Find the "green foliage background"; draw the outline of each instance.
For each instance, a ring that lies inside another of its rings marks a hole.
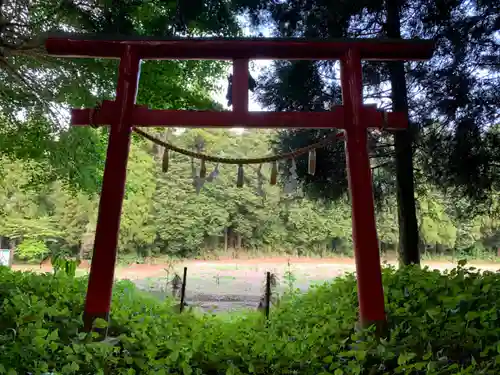
[[[214,257],[222,254],[239,256],[280,254],[330,256],[351,255],[351,221],[349,199],[345,197],[336,202],[314,201],[303,197],[300,188],[293,194],[284,194],[281,187],[268,185],[269,165],[263,165],[265,198],[257,194],[257,166],[245,168],[246,185],[242,188],[236,188],[236,166],[219,165],[220,174],[212,183],[207,182],[198,196],[193,185],[191,159],[171,152],[169,173],[161,173],[162,150],[138,137],[133,140],[128,168],[128,178],[120,232],[119,253],[122,259],[143,262],[145,257],[164,255],[178,257]],[[28,242],[42,243],[52,252],[87,257],[91,255],[98,201],[98,195],[76,191],[62,179],[42,186],[32,184],[43,171],[45,162],[26,162],[3,155],[1,163],[3,178],[0,182],[0,234],[3,246],[20,245],[23,250]],[[424,254],[479,258],[496,257],[500,226],[498,206],[493,204],[487,215],[465,216],[463,210],[470,202],[451,200],[431,185],[420,185],[417,198],[419,228],[422,240],[421,248]],[[192,148],[197,137],[204,137],[207,153],[232,157],[254,157],[270,154],[269,148],[275,133],[263,131],[249,131],[241,135],[222,130],[192,130],[179,134],[169,134],[169,141],[181,147]],[[395,196],[388,196],[378,207],[377,222],[382,251],[393,251],[398,241]],[[29,260],[40,260],[42,256],[37,254]],[[208,172],[216,167],[212,164],[207,164]],[[22,251],[18,255],[20,259],[26,258]],[[291,165],[282,164],[282,170]]]
[[[67,128],[66,108],[92,106],[102,99],[113,99],[116,83],[117,61],[97,59],[61,59],[47,56],[41,47],[45,33],[65,31],[168,37],[189,36],[234,36],[242,34],[236,18],[244,12],[257,24],[281,36],[302,35],[309,37],[345,36],[372,37],[380,34],[384,26],[383,1],[355,2],[336,7],[316,1],[278,3],[256,0],[227,2],[222,0],[194,1],[188,8],[180,0],[129,0],[118,3],[109,0],[59,1],[13,1],[0,3],[3,18],[0,33],[0,109],[0,246],[30,249],[30,261],[42,253],[34,244],[42,243],[53,253],[90,255],[107,140],[107,129]],[[257,185],[254,170],[246,168],[247,184],[242,190],[235,187],[235,169],[222,165],[220,177],[196,196],[192,185],[190,160],[173,154],[170,173],[160,174],[159,161],[162,152],[134,137],[131,155],[119,246],[120,256],[134,259],[163,254],[173,256],[210,256],[223,251],[328,255],[350,253],[350,208],[345,192],[346,184],[342,143],[318,152],[315,197],[334,197],[340,199],[328,203],[282,194],[277,187],[266,187],[266,199],[254,195]],[[487,1],[473,5],[476,16],[462,11],[467,2],[457,1],[439,3],[420,1],[416,3],[403,2],[404,32],[415,30],[407,36],[433,37],[470,47],[475,54],[484,43],[482,59],[465,58],[471,54],[439,47],[433,63],[409,66],[408,79],[424,74],[416,88],[423,86],[427,95],[410,105],[426,115],[422,117],[430,136],[458,118],[442,119],[428,108],[450,108],[459,114],[463,84],[445,85],[447,91],[435,87],[440,82],[454,81],[457,72],[464,78],[462,66],[448,68],[446,56],[477,63],[494,62],[499,50],[490,44],[498,24],[496,3]],[[432,254],[480,256],[496,254],[499,229],[496,185],[472,179],[473,191],[487,196],[490,206],[479,215],[469,214],[476,202],[445,195],[442,188],[449,185],[429,172],[428,164],[469,175],[470,170],[458,167],[464,163],[435,162],[443,154],[459,156],[471,161],[479,159],[469,146],[454,153],[447,140],[437,137],[434,152],[416,153],[418,216],[422,251]],[[138,102],[154,108],[183,109],[221,108],[212,98],[228,68],[225,63],[210,61],[147,61],[142,66]],[[277,81],[259,94],[261,104],[281,110],[287,108],[321,110],[340,99],[337,85],[322,87],[323,75],[333,76],[326,68],[299,61],[293,64],[282,62],[286,81],[264,79],[258,87]],[[208,153],[242,157],[259,156],[270,152],[269,145],[278,141],[274,133],[251,132],[239,137],[222,131],[196,131],[169,137],[172,142],[190,149],[197,134],[206,138]],[[375,192],[385,200],[379,202],[377,221],[382,250],[393,250],[397,244],[397,214],[395,210],[393,155],[373,155],[379,162],[374,177]],[[481,100],[466,100],[467,116],[486,124],[495,120],[497,74],[487,79],[477,79],[474,92]],[[387,78],[383,65],[367,64],[364,69],[365,78],[377,78],[366,87],[377,86]],[[498,148],[497,128],[489,127],[480,148],[494,154]],[[324,130],[294,138],[294,148],[324,135]],[[369,89],[371,98],[383,99],[384,95]],[[296,161],[299,171],[306,166],[305,158]],[[292,93],[284,89],[283,82],[291,84]],[[453,103],[442,95],[455,94]],[[468,140],[476,139],[466,132],[461,134]],[[488,175],[488,181],[496,180],[496,174]],[[496,168],[494,163],[488,162],[488,170]],[[480,161],[494,160],[486,155]],[[272,68],[264,78],[273,76]],[[311,176],[302,180],[307,186]]]

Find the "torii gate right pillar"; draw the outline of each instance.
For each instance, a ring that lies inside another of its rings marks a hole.
[[[355,49],[350,49],[341,60],[341,74],[342,96],[344,109],[346,156],[349,189],[351,197],[352,215],[352,235],[354,247],[358,288],[359,311],[360,323],[365,327],[374,324],[379,332],[383,331],[386,322],[378,240],[376,228],[371,171],[367,145],[367,124],[363,123],[362,69],[359,51]]]

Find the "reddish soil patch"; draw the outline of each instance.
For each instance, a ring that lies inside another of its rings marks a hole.
[[[265,264],[287,264],[288,261],[292,264],[354,264],[354,259],[345,257],[319,258],[295,257],[278,257],[256,258],[240,258],[220,257],[219,259],[211,261],[188,261],[191,263],[214,263],[227,264],[236,263],[244,265]]]
[[[50,259],[45,261],[38,265],[20,264],[14,264],[12,267],[13,270],[22,271],[27,271],[40,272],[44,273],[53,271],[52,265]],[[82,260],[79,266],[78,265],[78,269],[81,269],[89,271],[90,269],[90,262],[87,260]]]
[[[165,275],[165,268],[167,268],[167,265],[162,265],[138,264],[135,264],[124,267],[116,268],[116,277],[121,278],[138,279]]]
[[[90,269],[90,262],[87,260],[82,260],[79,265],[78,268],[83,269]]]
[[[301,265],[309,266],[320,265],[335,265],[352,267],[356,264],[353,258],[340,257],[334,258],[307,258],[295,257],[291,258],[283,257],[269,257],[267,258],[253,258],[241,259],[223,258],[216,260],[188,260],[180,262],[175,265],[177,269],[182,266],[193,267],[225,265],[229,265],[233,264],[242,267],[265,266],[274,265],[285,265],[289,262],[292,266]],[[166,264],[136,264],[117,268],[116,275],[119,278],[133,278],[138,279],[150,277],[161,277],[165,275],[165,269],[169,266]],[[423,265],[432,268],[442,269],[455,267],[456,262],[446,261],[423,261]],[[473,266],[487,270],[495,270],[500,269],[500,264],[484,262],[470,262],[467,266]],[[397,265],[397,261],[393,259],[382,259],[390,264]],[[230,270],[224,273],[232,273]]]
[[[304,258],[270,257],[268,258],[251,258],[243,259],[221,258],[217,260],[186,260],[175,264],[176,268],[181,266],[194,267],[206,265],[228,265],[233,264],[244,267],[275,265],[286,265],[288,262],[293,265],[298,265],[302,264],[307,265],[323,264],[340,265],[354,265],[354,260],[347,258]],[[150,277],[160,277],[165,275],[165,269],[169,266],[166,264],[135,264],[117,268],[116,273],[116,277],[121,278],[140,279]]]
[[[342,257],[320,258],[294,257],[241,258],[236,259],[228,257],[215,260],[187,260],[176,263],[175,268],[179,271],[179,267],[186,266],[189,268],[198,267],[224,265],[236,265],[242,267],[265,267],[273,265],[285,265],[289,263],[293,266],[302,265],[306,266],[323,265],[331,265],[348,266],[353,267],[355,263],[353,258]],[[170,266],[167,264],[134,264],[126,266],[117,266],[115,273],[115,277],[120,278],[139,279],[151,277],[162,277],[166,275],[165,269]],[[49,261],[39,266],[35,265],[14,265],[13,269],[25,271],[46,272],[52,272],[52,267]],[[445,261],[424,261],[422,265],[426,265],[432,268],[453,268],[457,262]],[[482,269],[493,270],[500,269],[500,263],[490,263],[482,261],[475,261],[468,264]],[[90,263],[84,259],[78,268],[86,270],[90,270]],[[394,265],[398,264],[396,260],[388,258],[382,260]],[[229,270],[224,273],[232,273]]]

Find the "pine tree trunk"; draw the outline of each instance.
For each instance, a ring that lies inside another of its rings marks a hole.
[[[394,136],[395,142],[398,214],[399,230],[399,262],[404,265],[415,264],[420,264],[419,243],[418,226],[417,222],[414,189],[413,153],[412,146],[412,135],[411,131],[397,131]],[[404,66],[404,62],[394,62],[389,64],[390,76],[392,91],[392,95],[393,111],[408,111],[408,102]],[[387,0],[386,4],[387,10],[386,32],[388,37],[393,38],[401,38],[400,11],[400,0]]]

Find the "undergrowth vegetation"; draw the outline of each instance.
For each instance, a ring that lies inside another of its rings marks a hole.
[[[356,280],[351,274],[312,289],[306,294],[292,293],[283,297],[279,305],[272,310],[270,320],[266,323],[260,313],[252,312],[216,315],[187,312],[180,314],[174,312],[172,301],[159,301],[137,290],[131,282],[121,281],[115,285],[108,339],[99,342],[95,337],[81,332],[86,279],[69,277],[62,273],[56,275],[13,272],[5,268],[0,269],[0,374],[142,374],[319,374],[323,375],[366,374],[500,374],[500,274],[459,267],[446,273],[411,267],[402,269],[384,268],[384,279],[390,334],[387,339],[377,339],[369,332],[356,331],[357,311]]]

